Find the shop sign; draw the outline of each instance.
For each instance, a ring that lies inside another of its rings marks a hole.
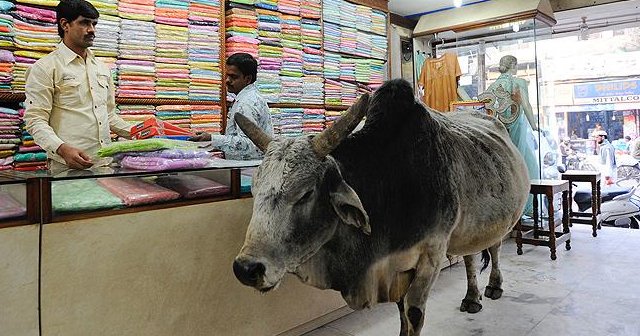
[[[574,104],[600,104],[623,103],[640,103],[640,80],[627,80],[625,81],[621,81],[603,82],[583,84],[574,85]]]

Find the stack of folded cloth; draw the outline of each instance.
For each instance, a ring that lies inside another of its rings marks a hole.
[[[155,98],[156,87],[155,80],[156,82],[155,64],[154,62],[137,60],[120,59],[117,61],[118,69],[118,83],[117,96],[124,98]]]
[[[0,92],[11,92],[12,90],[11,84],[13,80],[13,69],[15,61],[15,57],[11,51],[5,50],[0,49]]]
[[[228,10],[227,9],[225,19],[227,37],[241,37],[258,38],[257,30],[258,24],[256,11],[254,10],[242,8],[232,8]]]
[[[345,105],[350,105],[354,104],[357,99],[359,85],[355,83],[347,82],[342,81],[340,84],[341,84],[341,96],[342,104]]]
[[[32,137],[26,130],[22,131],[21,143],[14,157],[14,169],[18,171],[26,171],[47,170],[47,155],[45,151],[35,143]]]
[[[349,81],[355,81],[356,79],[356,61],[357,59],[347,57],[343,57],[341,58],[340,69],[340,74],[339,78],[342,80]]]
[[[190,81],[188,94],[188,98],[192,100],[201,100],[220,101],[222,80],[220,65],[220,51],[221,53],[219,26],[220,22],[219,17],[220,13],[219,2],[208,3],[201,0],[194,0],[190,3],[189,12],[188,63],[190,71]]]
[[[9,48],[14,47],[14,37],[13,18],[10,14],[10,12],[15,6],[11,1],[0,0],[0,48]]]
[[[340,26],[340,52],[355,55],[357,54],[357,46],[358,32],[356,28]]]
[[[189,99],[190,71],[189,64],[156,63],[156,72],[157,76],[156,87],[156,98],[167,99]]]
[[[329,111],[329,110],[325,112],[325,113],[326,127],[330,127],[336,120],[340,118],[342,114],[344,114],[346,110],[340,111]]]
[[[381,11],[373,9],[372,10],[371,19],[372,23],[371,27],[371,31],[376,34],[381,35],[386,37],[387,31],[387,17],[385,13]]]
[[[163,176],[156,179],[155,183],[159,185],[177,192],[184,198],[187,199],[213,196],[226,194],[230,191],[230,187],[226,185],[217,182],[197,175],[182,174],[180,175],[175,175]]]
[[[323,0],[322,11],[322,18],[325,23],[327,22],[336,23],[340,23],[340,17],[341,5],[345,0]]]
[[[18,0],[15,2],[19,3],[35,5],[40,6],[49,7],[53,8],[57,6],[59,2],[59,0]]]
[[[20,136],[20,127],[22,120],[18,111],[10,108],[0,107],[0,170],[5,170],[12,169],[14,160],[14,155],[21,141]]]
[[[371,57],[384,60],[387,59],[387,40],[386,36],[371,35]]]
[[[269,10],[276,11],[278,10],[278,0],[255,0],[255,7]]]
[[[279,74],[280,72],[280,66],[274,63],[261,60],[259,66],[256,85],[263,98],[269,103],[278,103],[280,100],[280,94],[282,90],[281,78]]]
[[[313,19],[317,20],[321,19],[322,13],[322,5],[321,0],[306,0],[301,2],[300,15],[304,18]]]
[[[160,105],[156,107],[156,117],[161,120],[167,121],[174,125],[188,130],[191,129],[191,105]]]
[[[305,76],[322,76],[324,71],[324,59],[322,55],[322,51],[317,49],[311,48],[305,48],[303,51],[303,71]]]
[[[340,52],[340,37],[341,31],[339,26],[335,24],[327,22],[324,22],[324,41],[323,43],[325,51]]]
[[[103,23],[105,16],[118,17],[118,0],[87,0],[93,4],[100,14],[99,20],[100,22],[100,26],[99,30],[103,29]]]
[[[355,19],[356,26],[360,30],[367,31],[371,31],[372,27],[372,15],[371,8],[363,5],[356,5],[355,8],[356,12]]]
[[[281,15],[281,29],[282,43],[283,47],[285,47],[302,50],[303,47],[302,42],[302,33],[301,20],[299,16],[287,15]]]
[[[17,48],[25,50],[38,51],[47,53],[53,51],[61,40],[57,33],[56,16],[55,11],[18,4],[15,11],[10,13],[14,18],[14,41]]]
[[[357,5],[347,1],[341,0],[339,5],[340,11],[339,23],[346,27],[356,27],[357,21]]]
[[[118,14],[121,18],[139,21],[154,21],[155,5],[155,0],[119,0],[118,5]],[[132,32],[136,32],[135,27]]]
[[[134,124],[141,122],[147,119],[155,116],[155,106],[151,105],[118,105],[117,110],[120,115],[124,120]]]
[[[356,50],[355,54],[359,56],[366,57],[371,56],[372,50],[372,40],[373,34],[365,33],[367,32],[358,31],[357,34],[356,46]]]
[[[280,95],[279,103],[289,103],[296,104],[300,102],[302,98],[303,94],[303,84],[305,80],[303,77],[299,77],[281,76],[282,91]]]
[[[278,4],[277,4],[279,12],[292,15],[300,15],[300,7],[301,1],[299,0],[278,0]]]
[[[117,177],[115,178],[106,178],[98,180],[98,184],[103,187],[108,191],[121,199],[126,206],[132,206],[156,203],[180,198],[180,194],[145,180],[135,177],[127,177],[121,178]],[[160,169],[146,169],[155,171]]]
[[[227,57],[233,54],[241,52],[250,54],[258,60],[258,46],[260,42],[258,39],[249,37],[241,36],[231,36],[226,39],[226,53]]]
[[[0,220],[24,216],[26,215],[26,207],[22,204],[16,200],[7,192],[0,190]]]
[[[165,24],[177,26],[186,27],[189,22],[188,18],[189,16],[189,0],[155,0],[155,10],[154,14],[155,18],[155,22]]]
[[[24,92],[25,88],[26,74],[27,69],[34,63],[39,59],[47,55],[47,53],[25,50],[14,50],[15,62],[13,69],[13,80],[11,84],[12,90],[14,92]]]
[[[156,29],[156,53],[155,62],[187,64],[188,56],[188,34],[189,36],[188,24],[183,27],[163,24],[157,24]]]
[[[320,76],[305,76],[302,86],[302,91],[301,104],[324,104],[324,97],[323,93],[324,89],[324,79]]]
[[[271,108],[270,111],[272,116],[272,120],[274,128],[274,133],[278,135],[289,136],[297,136],[302,135],[304,111],[304,108]]]
[[[330,105],[343,105],[341,91],[342,90],[342,86],[340,82],[329,78],[325,78],[324,94],[325,96],[325,104]]]
[[[152,22],[139,21],[135,20],[123,19],[120,24],[119,47],[118,45],[119,55],[119,59],[148,60],[153,61],[155,57],[156,41],[156,24]]]
[[[340,75],[340,65],[342,57],[338,54],[330,52],[325,52],[324,57],[324,77],[331,79],[339,79]]]
[[[315,48],[319,50],[322,46],[322,28],[320,20],[305,19],[301,19],[301,27],[302,41],[303,47]]]
[[[117,16],[104,14],[101,13],[99,20],[99,26],[95,33],[94,45],[90,49],[97,55],[95,56],[112,58],[113,60],[106,61],[106,63],[114,64],[118,54],[118,34],[120,30],[121,19]]]
[[[216,105],[191,105],[191,129],[194,133],[201,132],[205,132],[215,134],[220,134],[221,131],[222,119],[220,106]]]
[[[325,109],[312,109],[304,108],[303,126],[303,130],[302,128],[304,134],[315,134],[320,133],[324,129],[325,123]]]

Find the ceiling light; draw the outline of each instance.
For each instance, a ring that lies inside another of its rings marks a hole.
[[[456,7],[461,7],[462,5],[462,0],[453,0],[453,5]]]
[[[520,24],[518,23],[514,23],[512,26],[512,30],[515,32],[519,32],[520,30]]]

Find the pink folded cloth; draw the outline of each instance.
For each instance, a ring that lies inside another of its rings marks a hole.
[[[43,150],[40,146],[36,145],[32,146],[19,146],[19,147],[18,151],[21,152],[25,153],[30,152],[34,152],[43,151]]]
[[[98,180],[98,183],[112,193],[117,196],[128,206],[148,204],[171,200],[179,198],[180,194],[162,187],[142,180],[137,178],[106,178]]]
[[[18,202],[14,199],[6,192],[0,191],[0,219],[10,218],[24,216],[26,213],[26,207]],[[0,165],[0,170],[4,170],[11,169],[11,166],[7,166],[10,168],[3,168]]]

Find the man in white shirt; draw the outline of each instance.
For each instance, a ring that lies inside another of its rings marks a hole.
[[[257,61],[248,53],[237,53],[230,56],[226,61],[226,84],[229,92],[236,94],[236,98],[228,114],[225,135],[211,135],[207,133],[199,134],[190,140],[195,141],[211,141],[213,146],[223,151],[226,159],[246,160],[261,159],[263,154],[240,129],[236,124],[234,117],[236,113],[241,113],[255,123],[268,135],[273,137],[273,128],[269,109],[267,104],[260,94],[255,84],[257,73]]]
[[[99,14],[92,4],[84,0],[61,0],[56,9],[58,32],[62,39],[56,50],[36,62],[26,73],[26,110],[24,118],[28,132],[33,136],[36,143],[46,150],[50,160],[50,168],[69,167],[75,169],[84,169],[106,163],[98,160],[96,156],[98,149],[110,143],[110,130],[123,137],[129,138],[130,125],[116,114],[115,107],[114,86],[109,68],[96,58],[88,48],[93,45]]]
[[[593,133],[599,146],[599,152],[601,167],[601,172],[603,176],[605,181],[605,185],[610,185],[614,183],[617,172],[617,167],[615,155],[615,149],[612,144],[608,140],[608,136],[606,131],[602,130],[597,130]]]

